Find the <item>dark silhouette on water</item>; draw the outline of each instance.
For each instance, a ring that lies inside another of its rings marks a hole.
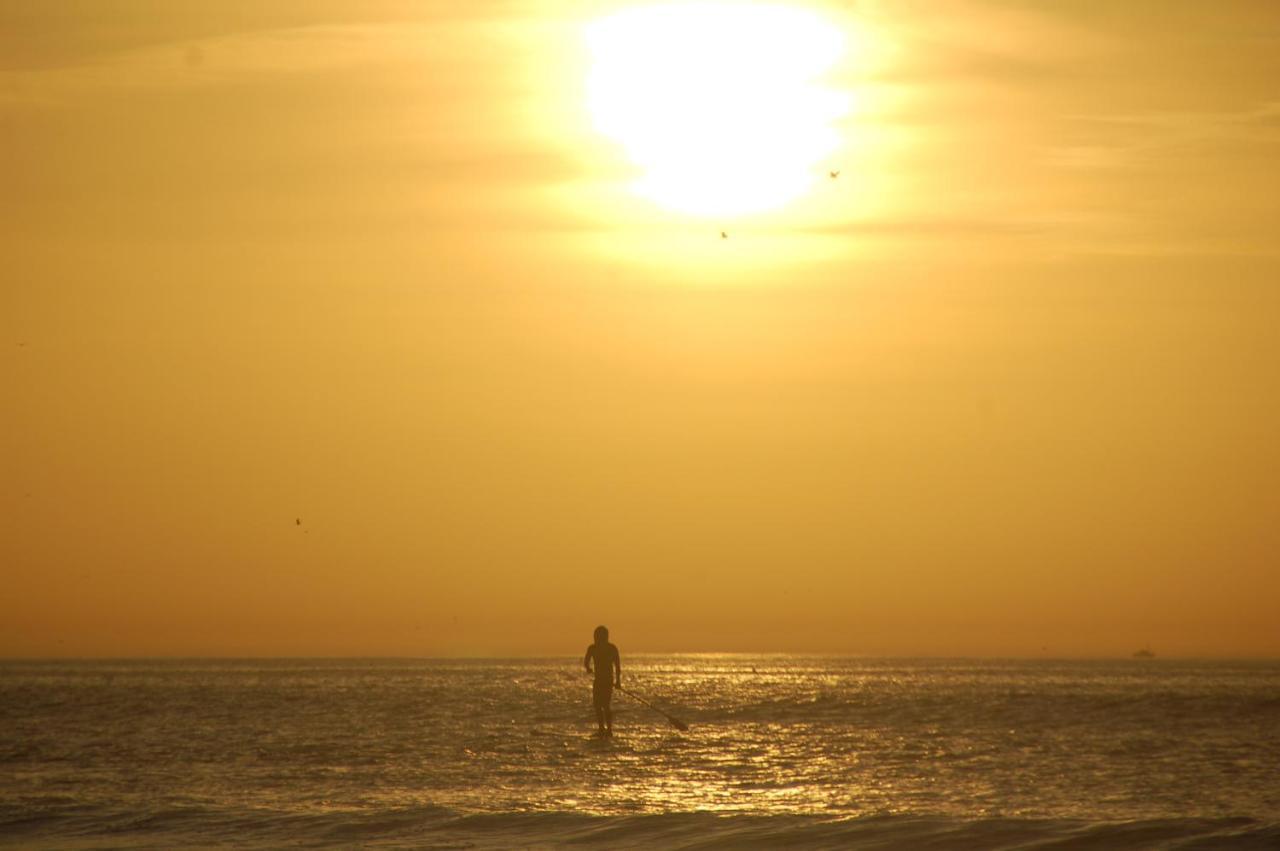
[[[688,731],[689,727],[686,723],[654,705],[647,700],[633,692],[619,686],[619,689],[625,694],[649,708],[663,715],[672,726],[682,731]]]
[[[606,626],[598,626],[594,632],[594,643],[588,647],[584,659],[584,666],[587,671],[594,674],[593,693],[593,704],[601,736],[612,736],[612,711],[610,706],[613,687],[621,688],[621,670],[620,657],[617,647],[608,640],[609,634]]]

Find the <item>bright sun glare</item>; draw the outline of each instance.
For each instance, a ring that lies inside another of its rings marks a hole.
[[[804,194],[815,179],[819,163],[839,146],[835,122],[849,110],[848,95],[823,86],[823,77],[839,60],[846,45],[841,31],[814,12],[783,6],[744,2],[691,2],[631,7],[590,24],[586,33],[593,63],[588,80],[588,103],[596,129],[619,143],[643,174],[634,188],[637,193],[670,210],[695,216],[722,217],[755,213],[777,208]]]

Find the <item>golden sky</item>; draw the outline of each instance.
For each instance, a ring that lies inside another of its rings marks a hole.
[[[948,0],[769,5],[546,2],[0,0],[0,576],[0,656],[577,654],[603,622],[623,651],[803,651],[876,654],[1125,655],[1148,643],[1161,655],[1280,655],[1280,3],[1173,0],[1055,3]]]

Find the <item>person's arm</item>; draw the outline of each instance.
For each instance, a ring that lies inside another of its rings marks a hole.
[[[593,673],[591,662],[592,658],[591,648],[589,645],[583,660],[584,667],[588,673]]]
[[[613,649],[613,663],[615,670],[615,686],[621,689],[621,668],[620,655],[615,645]]]

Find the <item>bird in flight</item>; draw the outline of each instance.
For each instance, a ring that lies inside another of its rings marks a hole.
[[[837,169],[838,170],[833,170],[829,171],[829,178],[834,179],[838,178],[841,172]]]
[[[301,522],[300,518],[295,518],[295,525],[300,526]]]
[[[720,238],[722,239],[726,239],[728,238],[728,234],[724,231],[720,231]]]

